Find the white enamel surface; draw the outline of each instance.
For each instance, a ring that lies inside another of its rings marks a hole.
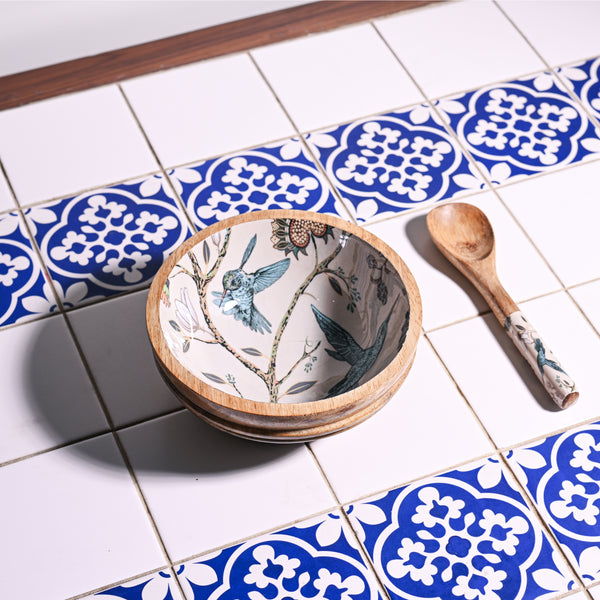
[[[5,178],[0,171],[0,211],[10,210],[14,210],[15,204],[7,183]]]
[[[22,205],[76,193],[81,190],[138,176],[156,170],[158,165],[117,86],[108,86],[35,103],[5,111],[0,114],[0,155],[18,201]]]
[[[396,356],[408,306],[405,289],[394,267],[385,272],[386,259],[369,244],[336,228],[329,234],[311,234],[304,253],[299,250],[297,256],[274,247],[273,220],[265,220],[233,226],[226,243],[226,232],[199,243],[192,249],[199,273],[215,273],[205,289],[206,307],[213,331],[205,318],[193,274],[194,264],[188,255],[182,256],[168,276],[169,285],[168,300],[163,292],[159,308],[160,325],[170,350],[185,369],[206,383],[230,394],[260,401],[301,402],[325,398],[335,389],[348,390],[334,387],[350,376],[354,358],[337,359],[328,353],[353,344],[335,331],[329,334],[317,320],[313,307],[326,317],[329,328],[338,327],[350,335],[364,353],[374,346],[380,331],[385,331],[375,362],[356,381],[360,385],[380,372]],[[257,289],[251,280],[267,268],[277,269],[278,274],[265,289]],[[272,392],[264,378],[271,372],[270,359],[276,350],[275,377],[282,385]],[[227,277],[239,272],[244,256],[248,256],[242,270],[243,284],[234,290]],[[348,310],[352,288],[360,294],[354,310]],[[382,275],[388,297],[379,296],[377,280]],[[340,347],[328,336],[336,334]],[[264,377],[257,375],[256,370],[266,373]],[[294,295],[304,289],[296,301]],[[316,263],[322,266],[318,274]],[[277,333],[283,331],[277,343]]]
[[[373,28],[365,24],[267,46],[253,51],[252,55],[279,98],[284,104],[291,118],[301,132],[422,101],[422,95]]]
[[[305,446],[271,446],[238,439],[217,431],[185,411],[125,430],[121,436],[144,495],[171,557],[177,561],[192,555],[305,516],[329,509],[335,502]]]
[[[133,572],[139,573],[161,567],[165,560],[127,470],[110,434],[3,467],[0,471],[0,487],[3,491],[0,515],[4,567],[11,576],[2,578],[3,594],[10,598],[44,598],[50,600],[61,600],[75,595],[82,590],[91,590],[110,582],[117,582]],[[31,564],[35,564],[36,576],[31,576]],[[69,565],[68,576],[64,566]]]
[[[224,152],[294,135],[294,129],[248,56],[236,55],[202,62],[135,79],[123,84],[124,92],[131,103],[163,166],[168,167],[218,155]]]
[[[581,308],[596,330],[600,332],[600,281],[597,281],[570,289],[569,292],[574,299]]]
[[[519,72],[525,73],[544,69],[544,64],[493,2],[480,0],[473,2],[453,2],[430,6],[420,11],[412,11],[375,21],[377,28],[421,87],[428,98],[434,98],[461,90],[467,90],[483,84],[509,78]],[[449,22],[455,23],[453,27],[448,27]]]

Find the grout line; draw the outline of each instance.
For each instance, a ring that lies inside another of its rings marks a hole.
[[[185,204],[180,196],[177,192],[171,180],[161,162],[158,155],[141,123],[121,85],[119,83],[117,86],[120,93],[143,137],[149,149],[160,168],[161,173],[171,190],[176,203],[185,216],[192,232],[197,232],[198,230],[186,209]]]

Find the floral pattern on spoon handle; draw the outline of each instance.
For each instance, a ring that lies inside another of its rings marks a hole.
[[[509,336],[534,370],[537,376],[556,404],[561,408],[565,408],[577,401],[578,395],[574,381],[563,369],[549,348],[545,344],[537,332],[519,310],[507,316],[504,325]]]

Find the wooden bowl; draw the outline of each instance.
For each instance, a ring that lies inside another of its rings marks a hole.
[[[268,210],[234,217],[209,227],[187,240],[166,260],[153,281],[147,302],[146,325],[159,372],[186,407],[215,427],[246,438],[275,442],[299,442],[338,432],[359,423],[380,408],[400,386],[412,365],[422,321],[421,301],[414,278],[400,257],[388,246],[366,230],[333,216],[302,211]]]

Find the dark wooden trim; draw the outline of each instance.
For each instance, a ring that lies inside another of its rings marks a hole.
[[[146,43],[11,75],[0,78],[0,110],[74,91],[80,91],[169,68],[235,52],[245,51],[257,47],[387,15],[404,10],[416,8],[438,0],[367,0],[337,0],[311,3]]]

